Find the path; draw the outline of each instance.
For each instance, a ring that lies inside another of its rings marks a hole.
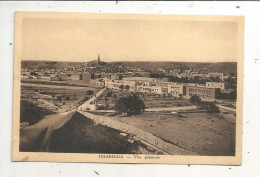
[[[218,107],[223,109],[228,110],[234,112],[236,112],[236,109],[228,107],[218,104],[217,105]]]
[[[194,110],[198,108],[195,106],[182,106],[180,107],[172,107],[158,108],[149,108],[144,110],[147,112],[152,112],[167,111],[179,111],[190,110]]]
[[[104,88],[101,90],[88,100],[84,103],[78,107],[78,110],[88,110],[86,109],[90,108],[92,102],[96,101],[96,99],[102,95],[106,89],[107,88]]]

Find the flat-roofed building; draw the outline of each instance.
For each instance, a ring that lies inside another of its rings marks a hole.
[[[209,88],[216,88],[225,89],[225,83],[211,82],[206,82],[206,87]]]
[[[118,80],[122,79],[122,76],[120,74],[116,73],[115,74],[111,74],[111,79],[114,80]]]
[[[156,79],[155,78],[141,77],[129,77],[127,78],[123,78],[123,80],[135,81],[144,82],[156,82]]]
[[[137,86],[136,92],[146,93],[153,94],[158,94],[162,95],[163,94],[167,94],[168,90],[168,88],[167,87],[155,86],[146,86],[141,85]]]
[[[82,80],[82,74],[71,74],[71,80]]]
[[[62,80],[64,81],[71,80],[71,74],[63,73],[62,74],[58,74],[58,77]],[[56,79],[55,77],[54,79]]]
[[[91,85],[92,84],[103,87],[105,86],[105,81],[102,79],[92,79],[91,81]]]
[[[82,73],[82,80],[88,82],[90,82],[91,79],[94,79],[94,74],[92,73]]]
[[[184,84],[176,83],[169,83],[168,86],[168,93],[172,95],[173,96],[179,96],[180,94],[185,95],[186,95],[186,86]]]
[[[200,97],[202,99],[209,100],[213,100],[217,99],[220,93],[220,89],[218,88],[209,88],[201,86],[186,86],[186,96],[188,97],[192,97],[190,96],[196,95]]]
[[[105,83],[105,87],[112,89],[121,89],[120,86],[123,85],[123,89],[127,89],[126,85],[127,86],[128,84],[129,88],[128,90],[131,91],[135,91],[136,89],[136,85],[137,85],[136,81],[120,80],[104,79]]]

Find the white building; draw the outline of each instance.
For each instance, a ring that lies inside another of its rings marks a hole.
[[[212,82],[206,82],[206,87],[209,88],[216,88],[225,89],[225,84],[224,83]]]
[[[185,95],[186,95],[186,86],[184,84],[174,83],[169,83],[168,86],[168,93],[172,95],[173,96],[179,96],[180,94]]]

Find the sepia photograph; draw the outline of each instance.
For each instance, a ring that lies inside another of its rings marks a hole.
[[[240,16],[163,15],[113,14],[37,12],[16,12],[15,17],[13,125],[13,161],[43,161],[76,162],[129,163],[201,164],[241,165],[242,151],[243,59],[244,18]]]

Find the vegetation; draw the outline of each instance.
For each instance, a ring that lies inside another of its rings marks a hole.
[[[236,100],[237,96],[236,90],[233,90],[235,91],[231,91],[230,93],[220,93],[220,96],[219,94],[218,99],[225,99]]]
[[[120,85],[119,87],[122,92],[124,88],[124,85]]]
[[[128,92],[130,88],[130,86],[128,85],[126,85],[125,88]]]
[[[219,107],[216,106],[214,102],[201,102],[198,106],[199,109],[201,109],[205,110],[209,113],[219,113],[220,112]]]
[[[194,95],[190,97],[190,102],[193,104],[197,104],[201,103],[201,99],[198,95]]]
[[[62,100],[62,96],[57,96],[57,100],[61,102]]]
[[[219,113],[220,111],[218,107],[216,106],[214,102],[209,102],[201,101],[201,99],[198,95],[194,95],[190,97],[190,101],[192,104],[196,104],[199,109],[205,110],[210,113]]]
[[[112,97],[113,95],[114,94],[110,91],[111,92],[107,92],[106,96],[108,97]]]
[[[88,90],[87,93],[87,95],[93,95],[95,93],[91,90]]]
[[[119,114],[125,114],[129,116],[134,115],[136,115],[144,111],[146,107],[143,101],[136,95],[129,95],[126,97],[122,97],[117,100],[115,106],[115,111]]]

